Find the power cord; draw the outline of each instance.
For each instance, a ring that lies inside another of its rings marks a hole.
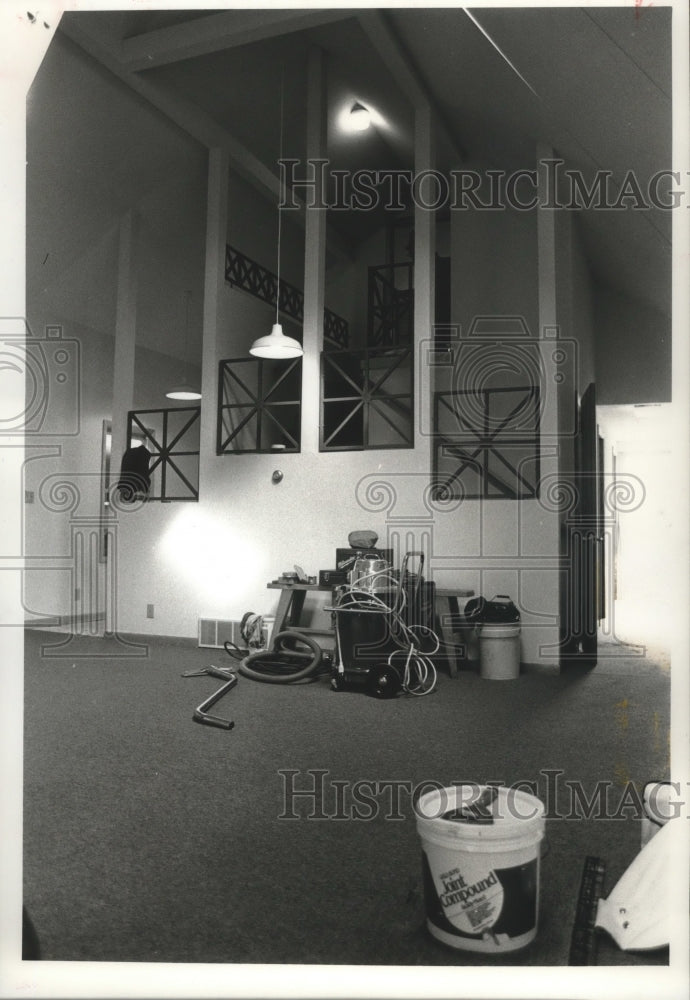
[[[391,618],[394,626],[389,629],[391,637],[399,648],[391,652],[386,663],[401,674],[402,689],[412,696],[423,696],[434,692],[437,682],[437,671],[430,657],[440,649],[440,641],[434,630],[427,626],[406,623],[402,614],[407,602],[404,590],[393,577],[386,577],[379,573],[364,575],[352,583],[349,589],[341,593],[336,604],[330,608],[335,614],[336,640],[338,661],[337,671],[344,673],[338,624],[339,613],[385,614]],[[378,583],[387,580],[397,587],[396,599],[390,605],[376,593],[357,589],[357,585],[365,585],[368,577],[375,577]],[[404,666],[400,669],[395,666],[395,659],[405,656]],[[422,640],[428,640],[431,648],[422,650]]]

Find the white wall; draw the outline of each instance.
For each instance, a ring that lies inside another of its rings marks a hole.
[[[522,611],[522,660],[532,663],[556,663],[558,608],[558,517],[551,505],[543,499],[464,500],[458,509],[437,518],[438,550],[457,554],[438,579],[442,586],[465,581],[489,599],[496,593],[509,594]],[[452,276],[451,321],[460,325],[462,342],[470,343],[468,336],[474,317],[522,317],[531,342],[537,343],[539,335],[539,289],[537,227],[536,213],[507,211],[459,211],[452,213]],[[554,383],[543,385],[541,475],[557,474],[557,460],[549,457],[557,431],[557,407],[556,388]],[[457,376],[458,384],[470,385],[474,376],[459,366]],[[499,374],[497,364],[487,376],[492,379]],[[513,371],[508,370],[504,377],[510,384]],[[520,377],[512,384],[524,384]]]
[[[61,327],[71,358],[65,366],[51,360],[38,396],[48,399],[47,415],[39,434],[31,435],[24,472],[24,488],[34,492],[33,503],[24,504],[24,538],[30,566],[23,579],[26,617],[98,613],[105,609],[103,567],[96,554],[74,551],[83,543],[88,547],[98,540],[101,511],[101,446],[103,421],[112,419],[114,338],[117,299],[118,228],[123,213],[132,208],[136,218],[137,340],[135,407],[146,408],[167,405],[163,392],[171,380],[178,381],[182,369],[195,370],[193,343],[184,359],[187,291],[192,291],[188,329],[200,331],[203,271],[206,151],[135,96],[58,32],[37,74],[27,101],[27,318],[34,336],[44,339],[46,327]],[[93,142],[94,130],[103,119],[112,123],[112,131],[103,142]],[[113,473],[118,472],[120,456],[113,456]],[[74,586],[82,590],[80,601],[75,603]],[[57,382],[60,372],[68,372],[66,382]]]

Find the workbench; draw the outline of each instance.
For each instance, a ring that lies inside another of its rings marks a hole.
[[[272,648],[273,638],[282,631],[296,629],[305,634],[322,635],[333,635],[333,628],[314,628],[304,627],[299,624],[307,593],[311,591],[333,593],[333,585],[320,585],[316,583],[284,582],[272,582],[267,584],[267,588],[281,591],[273,627],[268,638],[268,649]]]

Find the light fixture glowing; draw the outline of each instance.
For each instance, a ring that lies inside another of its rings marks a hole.
[[[175,386],[166,392],[166,398],[185,401],[198,400],[202,398],[200,392],[189,384],[180,384],[182,385]]]
[[[270,334],[261,337],[254,341],[250,349],[250,354],[257,357],[281,360],[299,357],[303,355],[302,345],[295,339],[284,334],[279,319],[280,289],[280,278],[283,192],[281,183],[278,207],[277,264],[276,299],[275,321]],[[280,127],[279,162],[283,157],[284,97],[284,66],[281,78]]]
[[[352,131],[364,131],[368,129],[371,123],[371,116],[369,111],[357,101],[350,110],[349,119],[349,126]]]

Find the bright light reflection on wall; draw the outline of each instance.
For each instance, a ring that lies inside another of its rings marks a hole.
[[[210,606],[220,600],[226,606],[242,596],[253,583],[252,567],[260,567],[261,563],[255,546],[227,521],[189,505],[182,509],[161,540],[161,554],[178,579],[184,580],[184,586],[198,595],[200,605],[207,601]]]

